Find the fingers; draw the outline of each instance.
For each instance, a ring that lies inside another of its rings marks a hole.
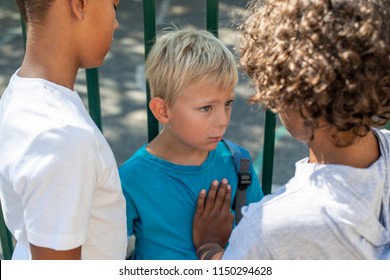
[[[225,178],[221,180],[220,188],[219,186],[218,192],[215,199],[214,210],[219,211],[221,211],[223,206],[225,203],[225,198],[227,191],[228,186],[228,182]],[[230,204],[230,199],[229,202]]]
[[[201,214],[205,212],[220,211],[229,211],[230,209],[231,191],[231,187],[228,183],[227,179],[222,179],[219,187],[218,188],[219,183],[217,180],[213,180],[206,198],[206,192],[203,188],[198,196],[196,214]]]
[[[208,191],[206,202],[205,211],[209,212],[214,208],[215,200],[216,195],[218,190],[218,186],[219,182],[217,180],[213,180],[210,187],[209,192]]]
[[[220,186],[217,180],[213,180],[207,195],[204,189],[199,193],[193,223],[193,242],[196,249],[203,244],[210,243],[215,243],[219,244],[223,247],[227,244],[233,225],[233,216],[230,210],[230,203],[232,190],[226,179],[222,179]]]
[[[227,185],[226,194],[225,193],[225,198],[222,205],[221,210],[223,212],[231,213],[230,210],[230,206],[231,196],[232,190],[230,185]]]
[[[203,213],[204,209],[206,194],[206,190],[204,189],[202,189],[199,194],[198,196],[197,205],[196,214],[199,214]]]

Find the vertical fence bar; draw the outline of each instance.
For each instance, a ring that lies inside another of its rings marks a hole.
[[[262,178],[262,186],[264,195],[271,193],[272,189],[273,168],[274,158],[275,134],[276,119],[276,115],[267,109],[265,115],[264,136],[263,155]]]
[[[218,28],[219,8],[219,0],[207,0],[207,21],[206,26],[207,24],[207,30],[213,34],[214,34],[215,37],[218,37]]]
[[[22,32],[23,38],[24,51],[26,51],[26,46],[27,36],[26,29],[26,25],[22,18],[22,16],[20,21],[21,21]]]
[[[143,3],[144,27],[144,35],[145,61],[151,49],[155,42],[156,36],[155,10],[155,0],[144,0]],[[148,83],[146,81],[146,85],[147,103],[146,105],[147,109],[148,131],[148,140],[149,142],[155,138],[158,135],[159,131],[158,121],[157,121],[152,113],[149,108],[150,96],[150,88]]]
[[[3,256],[5,260],[9,260],[12,258],[12,254],[14,249],[13,240],[13,238],[11,234],[6,226],[3,215],[2,208],[0,207],[0,233],[1,243],[3,252]]]
[[[86,72],[87,89],[88,101],[89,112],[91,116],[91,117],[97,126],[101,131],[103,131],[102,127],[101,112],[100,92],[99,81],[98,68],[94,68],[92,69],[87,69]]]

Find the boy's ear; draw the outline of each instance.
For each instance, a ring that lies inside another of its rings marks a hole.
[[[70,2],[71,10],[75,17],[79,19],[83,19],[84,17],[85,11],[87,4],[88,0],[69,0]]]
[[[169,120],[168,115],[168,109],[167,102],[163,99],[159,97],[154,97],[150,100],[149,105],[149,107],[151,111],[155,117],[160,123],[164,125],[168,123]]]

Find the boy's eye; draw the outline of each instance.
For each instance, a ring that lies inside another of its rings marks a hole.
[[[224,104],[226,105],[224,106],[231,107],[232,107],[235,101],[234,100],[230,100]]]
[[[203,106],[205,107],[201,107],[200,110],[204,112],[207,112],[211,110],[211,106]]]
[[[117,11],[117,6],[115,4],[114,7],[115,11]]]

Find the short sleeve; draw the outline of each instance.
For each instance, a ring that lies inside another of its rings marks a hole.
[[[91,211],[92,197],[97,181],[99,162],[97,155],[95,141],[89,132],[77,127],[69,126],[61,128],[54,129],[41,133],[35,137],[26,150],[22,152],[21,160],[14,166],[12,175],[15,191],[21,196],[24,212],[28,241],[34,245],[59,250],[68,250],[82,245],[86,241],[88,224]]]

